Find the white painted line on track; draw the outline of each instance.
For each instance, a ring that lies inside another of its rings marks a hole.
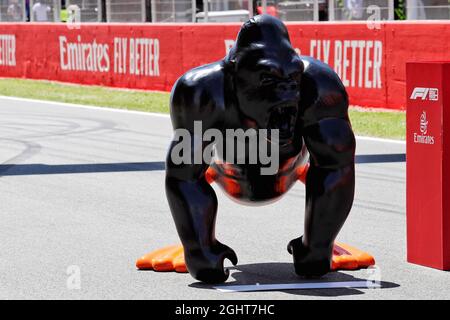
[[[155,113],[149,112],[139,111],[124,109],[119,109],[107,107],[103,107],[87,105],[83,105],[70,103],[51,101],[34,99],[15,97],[3,96],[0,95],[0,99],[15,101],[20,101],[34,103],[38,103],[50,105],[56,105],[65,107],[78,108],[89,109],[94,110],[114,112],[135,114],[147,116],[167,118],[170,118],[170,115],[161,113]]]
[[[215,289],[222,292],[244,292],[284,290],[293,290],[316,289],[325,289],[348,288],[381,288],[381,285],[379,283],[368,280],[366,281],[358,281],[336,282],[327,282],[305,283],[272,284],[268,284],[244,285],[216,286]]]
[[[356,136],[356,139],[359,140],[370,141],[387,143],[404,144],[406,144],[406,141],[402,140],[389,139],[385,138],[381,138],[362,136]]]
[[[125,113],[136,114],[146,116],[165,118],[169,119],[170,115],[168,114],[139,111],[123,109],[118,109],[107,107],[103,107],[87,105],[83,105],[70,103],[50,101],[33,99],[16,97],[2,96],[0,94],[0,99],[15,101],[21,101],[25,102],[38,103],[50,105],[55,105],[67,107],[88,109],[95,110],[112,112]],[[388,143],[402,144],[406,144],[405,140],[400,140],[381,138],[361,136],[356,136],[356,139],[360,140],[377,142]]]

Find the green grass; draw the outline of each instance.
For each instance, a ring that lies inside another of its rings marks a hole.
[[[69,84],[38,80],[12,79],[0,79],[0,95],[20,97],[43,100],[107,107],[153,112],[166,113],[169,111],[169,94],[162,92],[153,92],[138,90],[115,89],[98,86],[88,86]]]
[[[405,112],[397,112],[389,111],[385,112],[373,111],[363,111],[350,109],[349,113],[353,129],[357,135],[377,137],[405,140],[406,132],[406,117]]]
[[[137,90],[114,89],[105,87],[95,86],[84,86],[69,84],[65,84],[47,81],[37,80],[13,79],[0,79],[0,95],[61,102],[117,108],[150,112],[167,113],[169,109],[169,94],[161,92],[152,92]],[[404,139],[406,129],[404,112],[395,112],[363,111],[359,109],[350,109],[350,116],[353,128],[357,135],[398,139]]]

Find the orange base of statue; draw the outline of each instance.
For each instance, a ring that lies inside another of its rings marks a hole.
[[[184,273],[188,272],[185,264],[183,248],[181,245],[172,245],[154,251],[141,257],[136,263],[136,267],[140,270],[152,270],[160,272],[175,271],[175,272]],[[364,268],[366,268],[375,264],[375,259],[369,254],[360,250],[345,244],[340,243],[336,243],[333,250],[332,267],[332,271],[341,270],[354,270]]]

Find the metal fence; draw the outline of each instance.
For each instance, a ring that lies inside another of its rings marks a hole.
[[[73,21],[78,22],[214,22],[243,22],[255,14],[266,13],[276,16],[284,21],[312,21],[395,20],[395,13],[404,12],[398,16],[404,16],[409,20],[440,19],[450,20],[450,0],[402,0],[394,2],[394,0],[0,0],[0,22],[18,22],[22,21],[45,22]]]
[[[0,0],[0,21],[5,22],[18,22],[25,21],[26,11],[26,9],[24,5],[24,1],[14,0]]]
[[[147,9],[145,0],[106,0],[106,18],[107,22],[145,22]]]
[[[394,20],[394,0],[331,0],[329,4],[329,20],[347,21],[356,20],[368,20],[372,19],[381,20]]]
[[[151,22],[195,22],[196,10],[196,1],[188,0],[152,0],[151,3]]]
[[[277,0],[279,1],[256,1],[256,13],[267,13],[278,17],[284,21],[315,21],[319,20],[320,6],[326,5],[326,0],[295,0],[283,1]]]
[[[253,16],[253,1],[235,0],[206,0],[202,2],[202,11],[196,14],[196,22],[243,22],[247,20]]]
[[[406,15],[407,19],[421,20],[430,19],[450,19],[450,0],[406,0]]]

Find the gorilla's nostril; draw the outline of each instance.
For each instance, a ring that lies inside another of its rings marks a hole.
[[[286,83],[281,83],[278,85],[278,89],[281,91],[287,91],[289,87]]]

